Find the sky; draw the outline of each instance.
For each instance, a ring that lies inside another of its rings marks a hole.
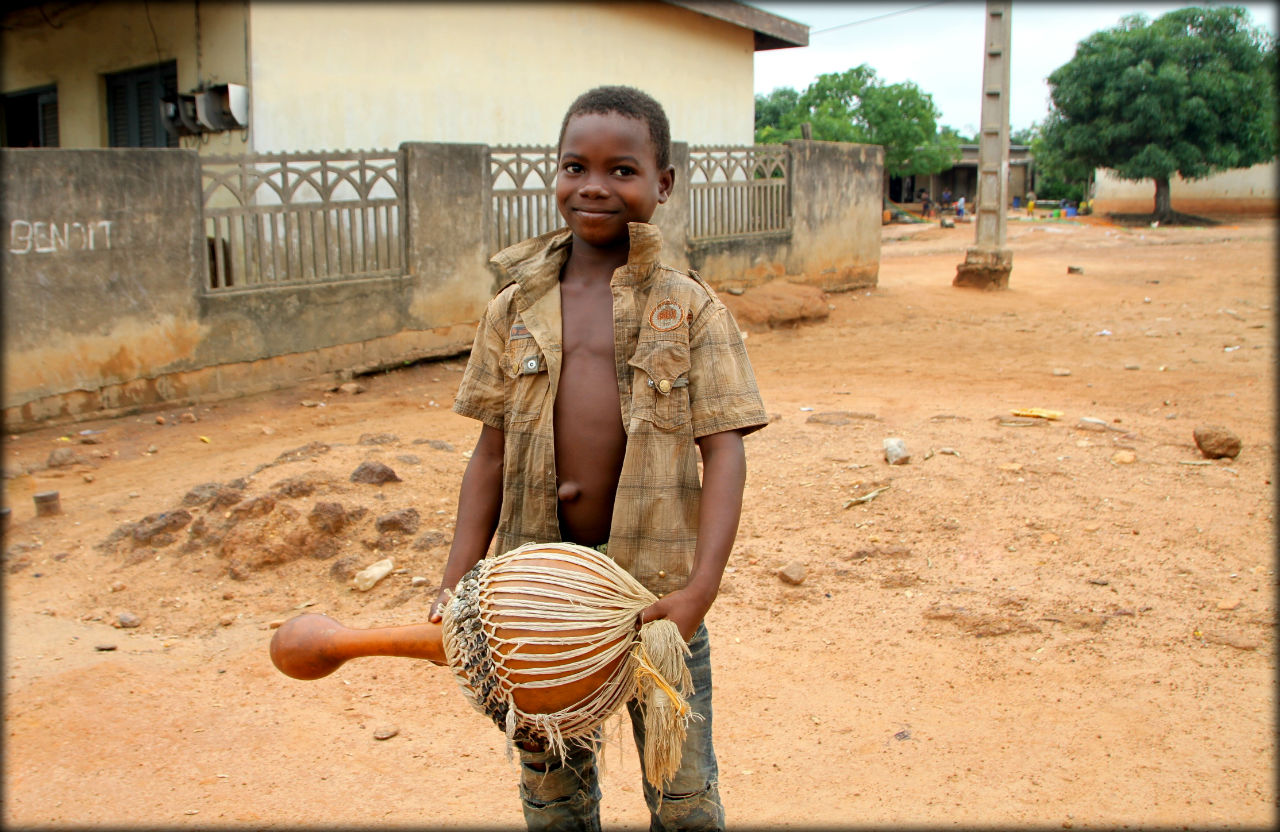
[[[755,52],[755,93],[764,95],[781,86],[803,91],[819,74],[844,71],[865,62],[875,69],[880,79],[891,84],[912,81],[924,92],[930,94],[941,113],[938,126],[947,125],[970,137],[978,132],[981,102],[985,13],[985,4],[977,0],[905,0],[901,2],[813,2],[748,0],[749,5],[810,26],[810,46]],[[1150,19],[1194,3],[1112,2],[1014,2],[1012,6],[1010,125],[1013,131],[1043,120],[1048,111],[1049,93],[1046,76],[1073,57],[1077,43],[1095,31],[1112,27],[1126,14],[1143,13]],[[1248,9],[1254,24],[1276,33],[1276,3],[1235,3]],[[1204,1],[1198,5],[1229,5]]]

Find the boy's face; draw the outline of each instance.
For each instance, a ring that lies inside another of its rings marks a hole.
[[[649,222],[658,204],[666,202],[673,184],[674,168],[659,169],[646,122],[616,113],[575,115],[568,123],[561,143],[556,188],[558,208],[576,239],[594,247],[612,247],[629,243],[628,222]]]

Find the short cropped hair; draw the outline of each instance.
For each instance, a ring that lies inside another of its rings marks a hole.
[[[629,86],[613,85],[596,87],[580,95],[570,106],[563,119],[557,146],[557,151],[562,143],[569,121],[577,115],[615,113],[642,121],[647,125],[654,149],[659,171],[665,170],[670,164],[671,146],[669,122],[661,104],[644,92]]]

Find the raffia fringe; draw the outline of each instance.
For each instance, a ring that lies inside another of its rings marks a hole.
[[[658,789],[679,770],[691,709],[687,701],[692,692],[692,678],[686,660],[691,654],[676,625],[668,620],[650,621],[641,627],[636,669],[637,695],[643,710],[645,730],[644,766],[647,780]]]

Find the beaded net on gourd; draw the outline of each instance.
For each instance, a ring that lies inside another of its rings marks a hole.
[[[567,743],[593,743],[595,729],[625,701],[638,696],[644,713],[647,739],[644,752],[646,776],[657,787],[677,770],[690,711],[687,699],[693,687],[685,659],[689,651],[673,622],[661,619],[636,628],[638,613],[658,599],[608,557],[595,550],[569,543],[532,544],[479,561],[459,582],[443,611],[443,643],[446,659],[467,699],[505,731],[509,752],[514,741],[534,739],[562,753]],[[570,705],[552,713],[529,713],[519,708],[514,695],[520,689],[550,688],[570,684],[598,674],[615,662],[617,666],[604,682]]]

